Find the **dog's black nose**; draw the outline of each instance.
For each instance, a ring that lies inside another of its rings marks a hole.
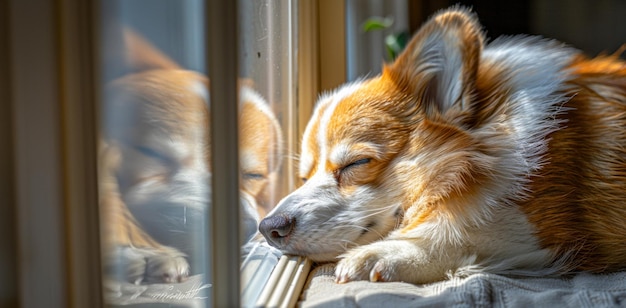
[[[287,240],[293,229],[295,225],[295,221],[292,217],[284,216],[279,215],[279,216],[268,217],[262,220],[259,225],[259,230],[267,240],[269,244],[277,248],[282,248],[286,244]]]

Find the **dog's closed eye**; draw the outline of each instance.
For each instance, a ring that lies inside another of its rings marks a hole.
[[[363,158],[354,161],[340,168],[335,171],[335,177],[337,181],[337,183],[341,185],[341,181],[343,176],[349,175],[349,172],[353,169],[359,166],[362,166],[367,164],[372,160],[369,158]]]
[[[153,159],[155,159],[165,164],[165,165],[172,166],[176,164],[171,158],[160,152],[151,148],[144,146],[134,146],[133,148],[137,151],[143,155]]]
[[[348,164],[341,168],[340,169],[341,172],[343,172],[349,169],[350,168],[369,163],[372,160],[369,158],[364,158],[352,162]]]
[[[260,173],[250,172],[244,172],[243,174],[243,178],[247,180],[260,180],[265,178],[265,176],[264,175]]]

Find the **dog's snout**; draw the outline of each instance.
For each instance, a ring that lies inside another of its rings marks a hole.
[[[262,220],[259,226],[259,230],[263,235],[267,239],[268,243],[275,247],[280,248],[284,246],[295,225],[295,219],[291,217],[279,215],[279,216],[268,217]]]

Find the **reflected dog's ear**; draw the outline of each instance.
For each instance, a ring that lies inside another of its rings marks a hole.
[[[131,72],[137,72],[154,69],[180,69],[181,67],[157,48],[144,38],[133,30],[127,27],[123,28],[123,39],[125,47],[125,57],[124,61],[128,66]]]
[[[101,60],[105,83],[126,75],[156,69],[181,69],[180,65],[173,60],[156,47],[144,37],[132,29],[114,22],[112,22],[104,26],[103,39],[102,45],[106,47],[103,51]]]

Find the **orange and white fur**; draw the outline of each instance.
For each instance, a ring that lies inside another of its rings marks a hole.
[[[210,203],[210,193],[209,95],[207,78],[198,73],[182,69],[140,37],[127,30],[126,35],[129,62],[135,71],[113,81],[106,88],[103,123],[103,138],[100,154],[100,188],[104,261],[109,273],[135,283],[152,282],[174,282],[183,280],[190,272],[189,258],[202,253],[205,247],[201,242],[205,233],[204,219]],[[269,210],[271,193],[280,163],[282,147],[280,127],[268,104],[251,86],[250,82],[242,81],[239,88],[240,125],[241,207],[245,237],[251,237],[256,231],[258,222]]]
[[[337,282],[359,280],[425,283],[444,279],[450,275],[479,271],[531,275],[543,275],[577,271],[605,272],[626,268],[626,64],[613,55],[588,59],[578,51],[555,41],[527,36],[500,38],[487,44],[476,17],[466,9],[456,7],[439,13],[426,23],[412,39],[404,52],[377,77],[351,83],[321,97],[303,136],[299,171],[304,184],[283,199],[259,226],[270,244],[289,254],[305,255],[318,262],[339,260],[335,273]]]

